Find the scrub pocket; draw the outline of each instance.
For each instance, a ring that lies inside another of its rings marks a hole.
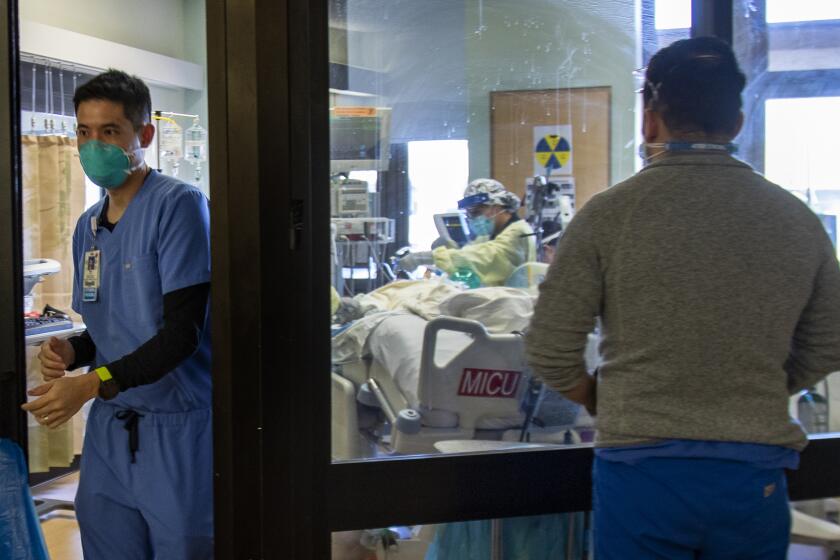
[[[125,304],[126,319],[154,330],[148,334],[153,335],[162,324],[163,310],[161,283],[156,254],[151,253],[133,257],[125,257],[120,264],[120,273],[122,280],[122,297]]]

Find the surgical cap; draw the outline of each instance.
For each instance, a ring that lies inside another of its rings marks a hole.
[[[521,202],[518,196],[511,192],[505,189],[504,185],[497,180],[486,178],[482,178],[471,181],[464,192],[464,198],[458,202],[459,209],[466,209],[480,205],[485,205],[500,206],[505,210],[509,212],[515,212],[520,206]]]

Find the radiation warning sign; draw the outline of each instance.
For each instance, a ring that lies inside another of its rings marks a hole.
[[[572,175],[572,127],[568,125],[560,125],[558,126],[544,126],[534,127],[534,175]]]

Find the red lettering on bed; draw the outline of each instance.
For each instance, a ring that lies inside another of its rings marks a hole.
[[[472,397],[515,398],[518,389],[521,372],[516,371],[464,368],[459,385],[458,395]]]

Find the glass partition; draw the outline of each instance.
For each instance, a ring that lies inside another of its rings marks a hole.
[[[417,2],[372,0],[346,0],[330,3],[330,89],[332,321],[332,444],[334,460],[437,453],[455,448],[471,450],[523,443],[565,445],[591,441],[593,428],[588,413],[534,380],[524,360],[522,332],[527,329],[538,286],[552,257],[553,242],[574,214],[594,195],[637,170],[638,105],[633,70],[641,65],[642,27],[637,27],[640,13],[654,34],[653,15],[632,0],[610,3],[478,0]],[[504,257],[488,240],[502,240],[506,233],[517,232]],[[470,196],[492,200],[482,219],[468,202]],[[591,367],[597,362],[597,333],[593,333],[588,353]],[[466,189],[471,181],[484,178],[500,182],[498,193],[485,183]]]
[[[592,512],[575,512],[570,513],[455,522],[450,523],[387,527],[383,528],[332,533],[332,560],[479,560],[546,559],[585,560],[595,557],[592,540]],[[787,558],[794,560],[829,558],[825,554],[834,549],[827,543],[831,529],[810,522],[805,511],[812,512],[821,505],[821,501],[798,502],[792,514],[793,532]],[[827,514],[836,522],[837,516],[836,504]]]
[[[818,0],[809,0],[801,2],[793,2],[782,0],[766,0],[766,19],[769,51],[768,55],[768,71],[775,72],[840,68],[840,36],[837,32],[840,28],[840,4]],[[755,14],[759,13],[755,6],[743,6],[743,15],[748,17],[750,12]]]
[[[769,179],[794,193],[819,215],[831,239],[837,243],[837,217],[840,212],[840,171],[833,162],[831,133],[840,123],[840,59],[836,56],[840,43],[836,32],[840,25],[840,11],[835,3],[810,0],[796,4],[775,0],[769,0],[761,4],[744,0],[734,3],[735,47],[743,68],[749,79],[745,95],[745,127],[738,139],[741,156]],[[816,386],[791,397],[791,413],[809,433],[823,433],[840,429],[835,417],[840,413],[840,405],[831,407],[840,390],[831,391],[839,377],[835,373]]]
[[[651,4],[654,11],[654,32],[651,37],[644,37],[651,40],[645,43],[644,63],[647,64],[651,56],[658,50],[667,46],[677,40],[689,38],[691,29],[691,0],[652,0]]]
[[[508,518],[408,526],[396,526],[358,531],[338,532],[332,534],[332,560],[444,560],[456,558],[466,560],[530,558],[536,559],[559,558],[570,560],[584,560],[592,557],[591,528],[591,514],[582,512]]]
[[[840,172],[834,163],[835,155],[827,148],[835,143],[830,137],[836,127],[840,106],[840,5],[835,3],[810,0],[793,3],[780,0],[761,2],[739,0],[734,3],[734,32],[736,53],[749,80],[744,96],[745,127],[738,139],[741,157],[772,181],[791,191],[819,215],[829,235],[836,244],[838,215],[840,211]],[[822,382],[790,397],[790,413],[810,435],[840,431],[840,375],[834,373]],[[792,542],[796,551],[804,557],[811,552],[805,545],[825,545],[840,535],[835,500],[811,500],[794,504]]]

